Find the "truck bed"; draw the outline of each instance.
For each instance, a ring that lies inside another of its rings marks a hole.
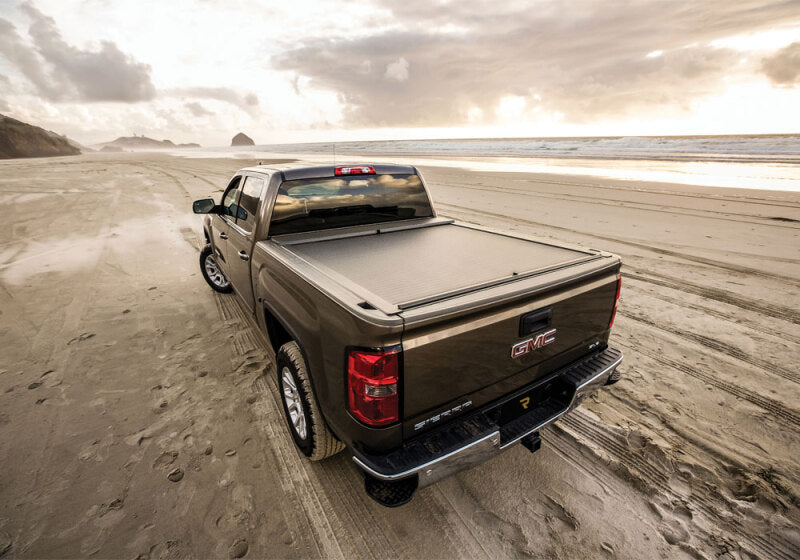
[[[425,227],[392,231],[292,244],[291,249],[295,254],[365,297],[367,302],[379,308],[393,307],[401,311],[438,300],[543,273],[596,258],[594,253],[561,247],[519,238],[445,221]]]
[[[436,424],[429,419],[451,415],[453,410],[481,406],[534,381],[593,351],[604,348],[617,286],[619,258],[599,251],[562,247],[437,218],[429,222],[410,224],[389,223],[374,227],[282,239],[279,244],[308,267],[301,273],[316,277],[316,285],[325,291],[339,286],[360,300],[356,305],[402,319],[403,377],[403,430],[406,438],[423,432]],[[552,342],[521,353],[512,353],[512,347],[548,333]],[[523,326],[522,317],[526,315],[537,316]],[[320,281],[319,274],[333,282]]]

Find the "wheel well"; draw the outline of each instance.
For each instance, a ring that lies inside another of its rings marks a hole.
[[[269,341],[276,355],[281,346],[288,342],[295,341],[295,339],[283,325],[280,320],[271,313],[269,309],[264,308],[264,317]],[[307,358],[299,341],[296,341],[308,369],[309,380],[311,384],[312,391],[316,394],[314,387],[314,381]],[[338,437],[327,421],[325,413],[320,406],[320,413],[325,424],[334,436]]]
[[[295,339],[292,336],[277,318],[267,309],[265,309],[264,314],[268,337],[273,349],[276,353],[282,345]]]

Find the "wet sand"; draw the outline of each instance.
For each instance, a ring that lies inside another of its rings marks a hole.
[[[199,218],[191,214],[191,200],[218,193],[232,174],[247,161],[229,159],[184,159],[152,154],[93,154],[78,157],[0,161],[0,197],[5,217],[0,244],[0,557],[184,558],[188,557],[359,558],[533,557],[538,558],[798,558],[800,550],[800,193],[700,187],[559,175],[470,171],[421,165],[441,214],[480,224],[613,251],[624,257],[623,296],[611,341],[626,353],[623,379],[544,432],[542,450],[532,455],[519,446],[483,465],[421,490],[410,504],[395,510],[381,508],[363,493],[361,477],[344,454],[314,465],[301,460],[286,432],[275,392],[273,358],[256,326],[231,296],[217,295],[204,284],[197,262],[202,235]]]

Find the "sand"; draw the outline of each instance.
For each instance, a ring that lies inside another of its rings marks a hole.
[[[145,154],[96,154],[73,157],[0,162],[0,196],[4,217],[0,245],[0,557],[183,558],[187,557],[392,558],[532,557],[537,558],[800,558],[800,204],[799,193],[712,188],[543,174],[471,172],[421,165],[441,214],[484,225],[612,251],[624,256],[624,292],[611,342],[626,352],[622,380],[543,433],[543,448],[534,455],[519,446],[485,464],[420,491],[410,504],[395,510],[381,508],[364,494],[360,475],[344,454],[319,464],[306,463],[294,449],[275,398],[273,357],[256,326],[231,296],[216,294],[205,285],[197,264],[202,222],[190,210],[192,200],[218,194],[234,171],[250,162],[228,159],[187,159]]]

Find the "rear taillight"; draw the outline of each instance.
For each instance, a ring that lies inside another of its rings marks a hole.
[[[620,296],[621,288],[621,277],[619,277],[617,283],[617,287],[614,306],[609,323],[609,327],[610,329],[613,325],[617,311]]]
[[[349,350],[347,358],[348,382],[348,402],[350,410],[360,421],[372,426],[384,426],[399,421],[399,397],[398,390],[400,363],[399,347],[381,351]]]
[[[350,175],[371,174],[375,174],[375,169],[371,166],[353,166],[349,167],[335,167],[335,175]]]

